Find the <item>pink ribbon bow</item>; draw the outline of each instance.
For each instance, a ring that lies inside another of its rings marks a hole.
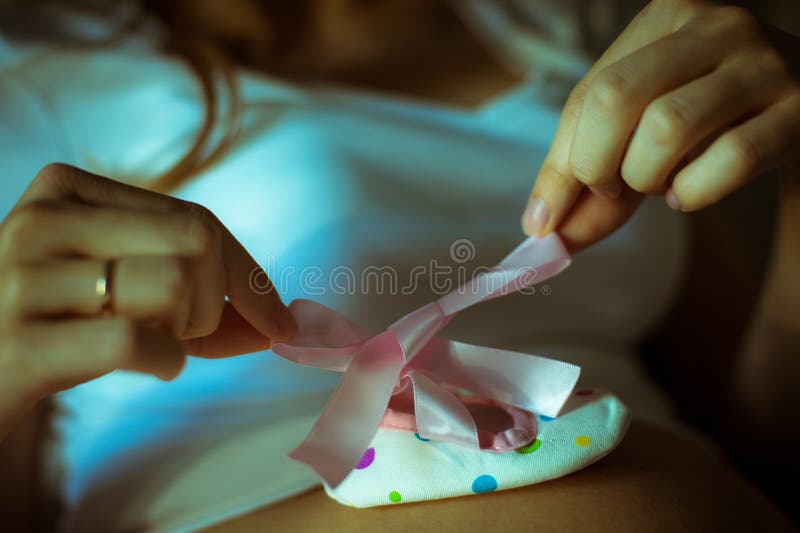
[[[461,287],[401,318],[383,332],[374,334],[331,309],[309,300],[295,300],[289,306],[298,323],[298,335],[289,342],[274,344],[272,349],[277,354],[295,363],[344,372],[343,377],[323,412],[304,440],[288,456],[309,466],[332,488],[336,488],[357,464],[377,432],[391,400],[403,398],[412,405],[418,434],[424,438],[452,442],[477,449],[481,447],[475,420],[463,401],[451,392],[464,389],[475,395],[503,402],[550,417],[556,417],[576,384],[580,370],[577,366],[547,358],[444,340],[434,336],[460,311],[477,303],[526,288],[558,274],[570,264],[570,257],[559,238],[552,234],[540,239],[528,238],[494,268],[475,277]],[[524,445],[535,437],[535,426],[521,437],[528,440],[520,443],[519,429],[510,429],[504,438],[510,443]]]

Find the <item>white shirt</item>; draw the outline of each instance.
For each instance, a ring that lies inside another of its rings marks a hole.
[[[261,76],[241,72],[246,134],[224,161],[178,190],[175,196],[207,205],[278,282],[286,301],[302,296],[318,300],[377,330],[434,297],[427,282],[411,294],[335,294],[329,275],[341,266],[360,274],[368,266],[390,266],[408,281],[415,266],[430,268],[430,260],[457,268],[449,249],[457,239],[468,239],[474,247],[474,265],[492,265],[523,238],[518,220],[558,119],[558,111],[536,102],[542,87],[531,82],[473,111],[352,92],[295,87]],[[172,383],[120,371],[61,394],[51,459],[62,470],[58,486],[65,500],[65,527],[71,531],[186,530],[213,523],[299,492],[318,483],[309,470],[285,458],[314,421],[340,376],[289,364],[268,352],[221,360],[191,359],[184,373]],[[57,159],[110,176],[150,175],[166,168],[190,146],[203,114],[198,84],[181,64],[145,49],[72,52],[48,49],[12,61],[7,48],[0,84],[0,144],[4,169],[0,183],[0,215],[4,217],[40,166]],[[516,349],[576,362],[584,367],[584,383],[615,390],[638,416],[669,421],[669,406],[639,368],[634,348],[664,316],[681,277],[686,232],[680,218],[658,199],[651,199],[613,236],[574,257],[573,266],[549,284],[550,293],[500,299],[464,313],[443,334],[456,340]],[[322,272],[317,282],[301,281],[300,272]]]

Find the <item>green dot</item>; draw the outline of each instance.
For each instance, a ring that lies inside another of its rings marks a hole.
[[[541,442],[538,438],[529,444],[523,447],[514,450],[518,453],[523,454],[527,454],[531,453],[535,451],[541,446]]]
[[[391,491],[389,495],[389,500],[395,503],[400,502],[402,498],[400,493],[397,491]]]

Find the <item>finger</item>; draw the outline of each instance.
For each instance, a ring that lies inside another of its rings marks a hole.
[[[13,316],[20,320],[28,319],[65,317],[95,317],[101,314],[104,296],[98,289],[98,282],[105,279],[106,261],[88,259],[59,261],[13,268],[0,274],[0,306],[5,316]],[[193,263],[189,258],[175,256],[123,257],[112,264],[113,288],[113,310],[115,314],[163,326],[177,336],[182,335],[188,322],[194,276]]]
[[[198,220],[193,226],[200,245],[195,247],[200,255],[192,308],[186,330],[183,334],[186,338],[207,335],[215,330],[220,318],[224,302],[225,278],[219,231],[206,223],[209,218],[201,206],[143,189],[118,182],[68,165],[55,163],[43,168],[25,192],[15,209],[22,209],[34,203],[43,204],[66,200],[97,207],[114,207],[128,211],[133,210],[161,213],[160,217],[154,217],[154,223],[159,224],[158,219],[173,216],[180,218],[179,212]],[[158,253],[168,253],[173,243],[167,242],[167,252],[163,251],[162,241],[151,242],[149,232],[143,232],[144,243],[137,241],[135,250],[127,250],[127,254]],[[35,248],[30,255],[41,252]],[[175,249],[174,253],[180,253],[181,249]]]
[[[558,135],[550,150],[552,155],[548,155],[540,170],[526,208],[522,216],[522,228],[526,234],[540,237],[554,230],[561,222],[572,207],[583,189],[583,184],[573,177],[562,157],[557,154],[561,147],[569,148],[565,141],[560,141]]]
[[[588,189],[584,189],[578,201],[558,229],[559,235],[569,251],[574,253],[608,236],[625,223],[635,211],[643,199],[642,195],[628,188],[624,188],[619,197],[613,199],[593,194]]]
[[[236,311],[231,304],[227,303],[224,308],[218,329],[210,335],[191,339],[185,341],[187,352],[192,355],[209,358],[225,357],[254,352],[269,349],[271,345],[270,337],[266,337],[257,330]]]
[[[165,213],[116,208],[78,206],[66,203],[33,203],[9,216],[3,224],[4,228],[0,242],[0,261],[12,261],[16,263],[39,262],[50,257],[69,256],[81,256],[99,258],[117,258],[127,255],[198,255],[203,253],[207,247],[209,239],[206,229],[196,219],[185,212],[173,212]]]
[[[200,237],[200,253],[195,257],[194,266],[195,271],[189,319],[181,338],[185,339],[209,335],[216,330],[220,322],[225,301],[227,271],[223,255],[223,242],[225,232],[223,226],[209,210],[196,204],[190,204],[184,209],[195,222],[195,231]]]
[[[716,131],[726,129],[750,113],[766,106],[789,87],[789,79],[782,66],[767,56],[761,57],[748,54],[723,63],[718,69],[654,100],[646,109],[626,153],[621,171],[624,180],[631,188],[644,193],[663,194],[669,173],[694,147],[706,137]]]
[[[704,74],[717,66],[726,52],[725,43],[708,40],[703,47],[698,49],[696,36],[689,29],[682,30],[649,44],[597,73],[589,83],[570,149],[570,169],[577,179],[594,190],[613,199],[622,191],[619,170],[631,135],[645,108],[658,97]]]
[[[184,348],[175,337],[162,329],[150,327],[123,317],[113,317],[88,320],[46,321],[29,322],[19,328],[13,337],[14,351],[24,363],[20,370],[20,378],[35,384],[41,394],[53,393],[103,375],[117,369],[128,370],[151,374],[165,380],[173,379],[179,374],[185,362]]]
[[[227,277],[227,294],[231,304],[239,314],[263,334],[274,339],[287,339],[293,337],[297,331],[296,321],[288,309],[283,303],[276,289],[264,271],[238,241],[223,226],[223,254]],[[258,285],[253,284],[257,279]]]
[[[189,214],[192,221],[191,226],[209,263],[206,272],[201,272],[198,278],[211,284],[210,290],[198,290],[189,326],[189,337],[206,335],[212,332],[211,326],[218,323],[224,303],[215,296],[220,288],[225,292],[238,312],[265,335],[284,339],[296,334],[296,323],[276,291],[252,291],[250,285],[251,276],[258,270],[258,265],[245,249],[209,210],[201,206],[109,180],[66,165],[55,164],[43,169],[23,196],[21,206],[66,198],[76,198],[85,204],[158,211],[168,218],[176,211]],[[221,254],[218,259],[212,251],[215,232],[221,237],[220,246]],[[213,274],[221,272],[223,276],[214,279]],[[127,255],[139,255],[137,251]],[[266,278],[261,269],[261,277]]]
[[[104,299],[98,289],[97,282],[105,274],[105,262],[96,260],[73,260],[5,269],[0,273],[0,314],[19,320],[67,315],[97,316],[101,311]]]
[[[111,206],[152,210],[165,212],[177,210],[181,204],[186,203],[180,200],[94,174],[73,166],[60,163],[53,163],[44,167],[37,175],[23,194],[14,209],[23,207],[31,203],[66,200],[73,200],[87,205],[100,206]]]
[[[178,338],[185,334],[191,311],[193,294],[196,290],[196,262],[188,257],[174,256],[145,256],[141,257],[124,257],[116,262],[113,287],[113,313],[146,323],[160,324]]]
[[[770,107],[764,112],[723,134],[699,157],[680,172],[675,178],[666,196],[671,207],[685,211],[694,211],[714,203],[740,187],[753,177],[782,163],[797,157],[796,150],[800,143],[800,93],[796,90]]]
[[[530,235],[540,236],[552,231],[560,225],[581,193],[584,185],[573,176],[570,166],[570,152],[577,123],[580,116],[587,87],[598,72],[639,48],[670,33],[683,24],[698,8],[688,2],[679,9],[666,12],[655,3],[651,3],[635,17],[622,33],[605,52],[573,90],[565,103],[554,139],[537,178],[522,219],[523,230]]]

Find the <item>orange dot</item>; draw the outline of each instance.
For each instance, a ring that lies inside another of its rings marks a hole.
[[[591,443],[591,439],[589,436],[585,435],[580,435],[575,438],[575,441],[576,445],[583,447],[587,446]]]

